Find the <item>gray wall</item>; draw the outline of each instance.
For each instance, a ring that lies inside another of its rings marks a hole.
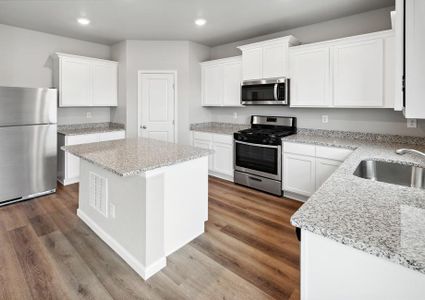
[[[106,59],[110,59],[110,47],[105,45],[97,44],[59,36],[38,32],[0,24],[0,86],[44,87],[52,87],[52,66],[51,55],[57,52],[61,52]],[[87,122],[105,122],[110,120],[110,108],[58,108],[58,123],[63,124]],[[87,119],[86,112],[91,112],[93,118]]]
[[[342,130],[418,136],[425,136],[425,120],[419,120],[417,129],[407,128],[406,121],[401,112],[395,112],[390,109],[322,109],[275,107],[261,107],[231,108],[208,108],[211,112],[213,121],[245,123],[249,122],[250,115],[255,114],[297,116],[299,127]],[[211,48],[211,59],[217,59],[241,54],[236,47],[245,44],[288,35],[292,34],[303,43],[308,43],[383,30],[390,29],[390,13],[392,7],[378,10],[321,23],[297,28],[251,39],[219,46]],[[320,121],[322,115],[329,115],[329,123],[324,124]],[[233,113],[237,113],[238,117],[233,119]]]
[[[200,105],[200,61],[207,60],[210,54],[208,47],[185,41],[140,41],[130,40],[116,44],[112,48],[112,56],[120,61],[120,76],[119,80],[121,89],[125,88],[126,93],[120,93],[119,107],[112,109],[112,117],[114,121],[121,121],[125,119],[127,131],[127,135],[131,137],[137,136],[139,124],[138,97],[138,71],[143,70],[164,70],[177,71],[178,105],[177,109],[178,113],[178,139],[179,143],[190,144],[189,126],[191,122],[197,122],[208,121],[210,117],[209,111]]]

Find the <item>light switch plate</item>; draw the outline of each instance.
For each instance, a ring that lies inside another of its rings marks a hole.
[[[92,113],[91,112],[87,112],[86,115],[87,120],[88,119],[92,118]]]
[[[417,128],[417,120],[415,119],[407,119],[407,128]]]
[[[328,120],[328,115],[322,115],[322,123],[328,123],[329,119]]]

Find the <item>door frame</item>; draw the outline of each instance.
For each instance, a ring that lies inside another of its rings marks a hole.
[[[174,79],[174,142],[177,143],[178,141],[178,97],[177,70],[139,70],[138,73],[138,115],[137,117],[138,121],[138,138],[140,135],[142,121],[141,112],[142,104],[141,89],[142,91],[141,83],[141,79],[142,75],[149,74],[169,74],[173,75]]]

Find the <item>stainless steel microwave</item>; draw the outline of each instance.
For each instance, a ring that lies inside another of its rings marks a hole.
[[[270,79],[255,80],[243,81],[241,87],[241,104],[246,105],[289,105],[289,78],[268,78]]]

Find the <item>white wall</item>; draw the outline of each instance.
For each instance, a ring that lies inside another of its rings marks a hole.
[[[106,59],[110,59],[110,48],[109,46],[53,35],[0,24],[0,86],[44,87],[52,87],[52,66],[51,55],[57,52],[61,52]],[[110,120],[110,108],[60,108],[58,111],[58,123],[63,124],[87,122],[106,122]],[[92,119],[86,119],[86,112],[92,112]]]
[[[191,111],[195,114],[192,122],[209,121],[210,116],[208,110],[200,106],[200,68],[199,61],[206,60],[209,56],[209,48],[195,43],[184,41],[143,41],[129,40],[113,46],[112,55],[120,61],[120,67],[125,68],[125,72],[120,72],[120,87],[123,83],[126,88],[126,95],[120,95],[120,107],[112,109],[112,115],[114,120],[122,120],[124,114],[123,109],[125,110],[127,132],[128,136],[137,136],[139,124],[138,99],[138,71],[143,70],[166,70],[177,71],[178,102],[178,116],[177,120],[178,128],[178,142],[186,144],[190,143],[189,128],[191,121]]]
[[[248,123],[250,115],[255,114],[297,116],[299,127],[367,132],[421,136],[425,136],[425,120],[419,120],[417,129],[407,128],[406,121],[401,112],[395,112],[390,109],[318,109],[258,106],[260,107],[232,108],[209,108],[211,112],[213,121],[226,122]],[[378,31],[391,29],[390,12],[393,8],[390,7],[321,23],[297,28],[224,45],[211,48],[211,59],[215,59],[233,56],[242,54],[236,47],[245,44],[285,36],[292,34],[303,43],[309,43]],[[321,115],[329,115],[329,123],[322,124]],[[238,119],[233,118],[234,111],[238,114]]]

